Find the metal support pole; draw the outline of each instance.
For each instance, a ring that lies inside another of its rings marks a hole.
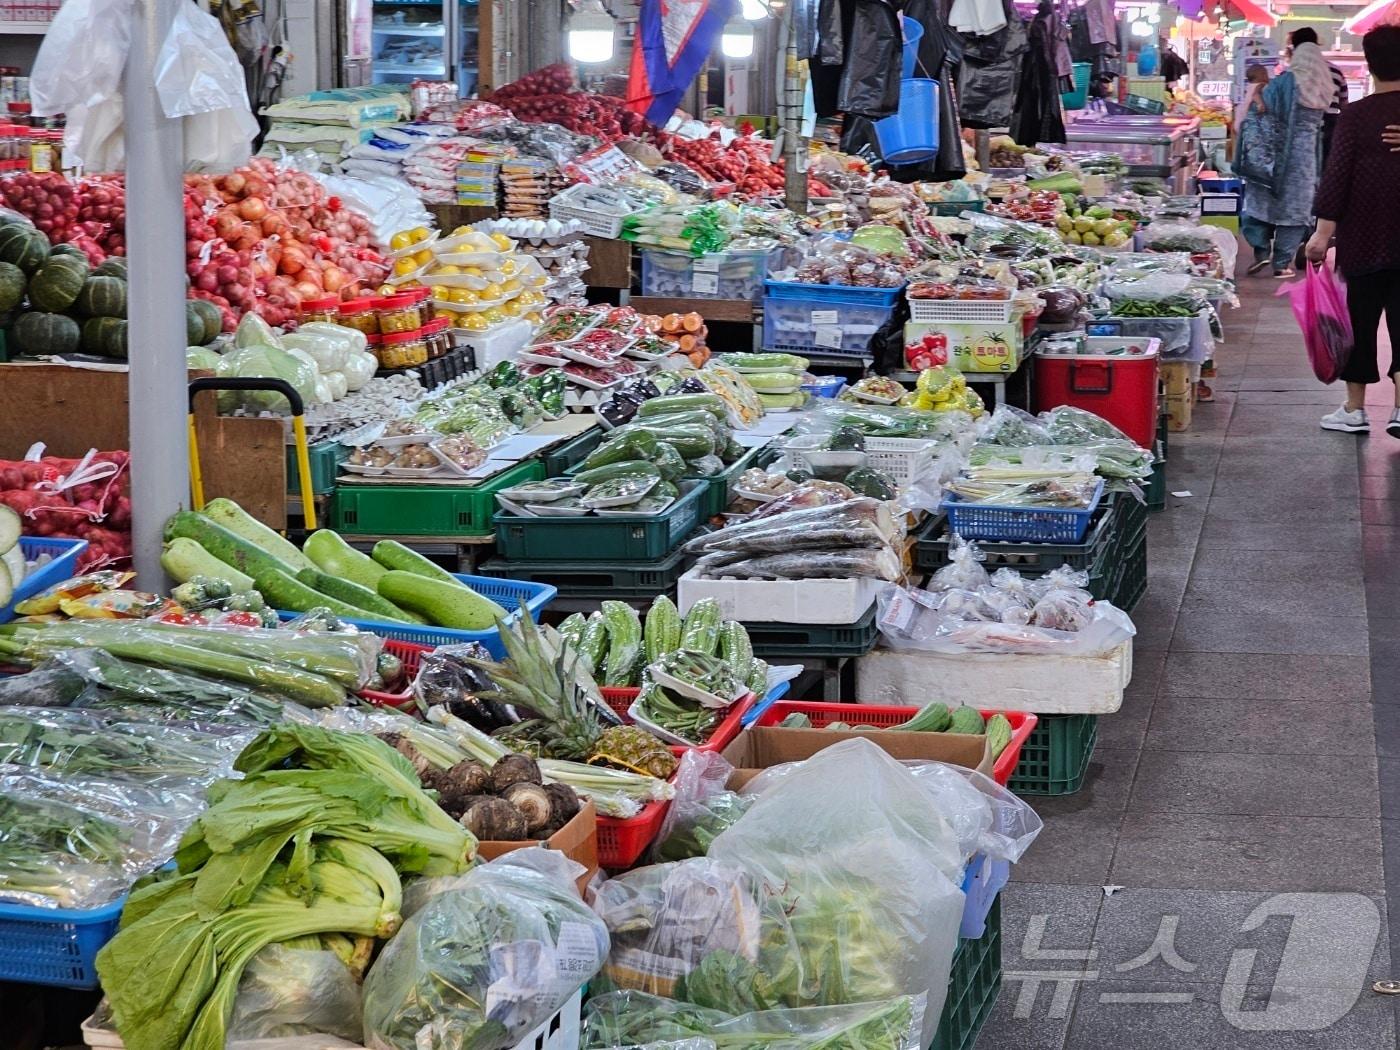
[[[808,195],[807,172],[808,168],[807,143],[801,134],[805,92],[797,50],[796,21],[790,9],[783,10],[780,32],[785,43],[782,88],[780,102],[780,112],[785,160],[785,196],[787,208],[800,215],[807,215]]]
[[[183,184],[183,142],[181,121],[164,116],[154,85],[154,64],[179,0],[136,0],[130,46],[124,80],[124,103],[127,205],[127,229],[141,232],[129,240],[129,403],[134,561],[141,587],[154,591],[165,587],[160,561],[164,520],[188,503],[189,481],[187,418]]]

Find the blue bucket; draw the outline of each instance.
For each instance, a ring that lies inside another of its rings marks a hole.
[[[1075,87],[1073,91],[1062,93],[1062,103],[1065,110],[1081,110],[1087,107],[1090,76],[1093,64],[1076,62],[1073,66],[1073,79]]]
[[[885,162],[894,166],[921,163],[931,160],[937,155],[939,134],[938,109],[939,83],[934,79],[910,78],[901,81],[899,111],[893,115],[876,121],[875,128]]]
[[[904,39],[902,55],[903,62],[902,71],[902,79],[910,79],[916,77],[917,56],[921,39],[924,33],[924,29],[921,23],[906,16],[901,16]]]

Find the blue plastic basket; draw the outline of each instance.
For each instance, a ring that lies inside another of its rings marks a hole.
[[[115,902],[89,910],[50,909],[0,903],[0,980],[81,989],[97,988],[99,981],[95,965],[95,954],[116,934],[125,897]]]
[[[917,65],[918,55],[921,39],[924,34],[924,28],[920,22],[907,16],[901,16],[901,21],[903,32],[902,61],[902,79],[909,79],[917,76]]]
[[[1088,507],[1081,509],[994,505],[961,501],[955,494],[950,493],[944,496],[943,507],[948,516],[949,531],[969,540],[1000,540],[1014,542],[1080,543],[1102,496],[1104,483],[1100,478]]]
[[[835,399],[847,385],[844,377],[833,375],[822,375],[816,377],[812,383],[805,383],[800,387],[803,391],[814,397],[829,399]]]
[[[899,109],[894,115],[875,121],[875,130],[885,162],[892,166],[924,163],[936,157],[938,150],[939,132],[938,99],[939,85],[936,80],[924,78],[901,79]]]
[[[895,306],[903,294],[904,285],[891,288],[835,285],[767,280],[765,284],[765,296],[773,299],[829,302],[838,305],[878,306],[891,307]]]
[[[501,659],[506,654],[497,628],[475,631],[368,620],[341,618],[345,622],[384,638],[434,647],[444,645],[477,642],[487,649],[494,658]],[[493,601],[512,613],[524,606],[537,621],[539,613],[558,593],[557,588],[549,584],[481,576],[454,574],[456,579],[477,593]],[[301,613],[278,610],[281,620],[296,619]]]
[[[998,894],[1009,881],[1011,862],[1004,860],[991,860],[983,854],[976,854],[971,858],[965,870],[962,888],[965,895],[965,904],[959,932],[960,938],[977,939],[984,935],[988,917]]]
[[[11,603],[0,609],[0,622],[7,622],[14,618],[14,605],[74,575],[77,561],[88,545],[87,540],[21,536],[20,549],[29,562],[46,554],[52,559],[40,568],[29,574],[14,588]]]
[[[1092,63],[1074,62],[1072,66],[1072,76],[1075,87],[1073,91],[1062,93],[1062,105],[1067,110],[1082,110],[1087,106],[1090,78],[1092,67]]]

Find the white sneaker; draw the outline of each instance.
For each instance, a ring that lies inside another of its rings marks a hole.
[[[1400,439],[1400,408],[1396,408],[1392,414],[1389,421],[1386,426],[1387,433],[1391,436]]]
[[[1369,422],[1364,409],[1350,410],[1343,406],[1335,411],[1323,417],[1320,424],[1323,429],[1352,433],[1369,432]]]

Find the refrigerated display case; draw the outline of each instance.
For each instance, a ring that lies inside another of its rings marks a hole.
[[[415,80],[449,80],[457,82],[460,96],[469,96],[477,92],[480,69],[481,5],[475,0],[373,0],[372,43],[372,74],[374,83],[410,83]]]

